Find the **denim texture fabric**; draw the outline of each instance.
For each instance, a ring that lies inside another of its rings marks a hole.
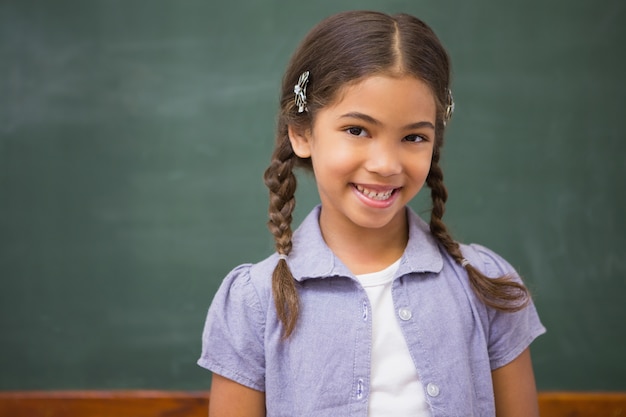
[[[294,234],[293,247],[288,263],[298,283],[301,311],[296,330],[288,340],[281,340],[282,328],[276,315],[271,290],[271,274],[278,260],[276,253],[260,263],[240,265],[225,278],[210,306],[203,334],[200,366],[251,388],[265,392],[267,415],[271,417],[310,417],[367,416],[371,357],[371,311],[367,295],[355,277],[332,252],[323,240],[318,222],[320,206],[313,210]],[[465,270],[456,264],[430,234],[428,225],[407,207],[409,220],[409,241],[393,283],[392,292],[397,318],[426,393],[432,416],[495,416],[491,371],[507,364],[523,352],[536,337],[545,332],[533,304],[518,312],[504,313],[488,308],[478,300],[470,286]],[[518,275],[508,263],[492,251],[479,245],[461,245],[465,257],[488,276]]]

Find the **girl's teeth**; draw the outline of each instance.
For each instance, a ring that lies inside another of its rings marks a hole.
[[[378,192],[371,190],[369,190],[359,185],[356,185],[357,190],[368,197],[375,200],[385,200],[389,198],[393,192],[393,189],[391,190],[386,191],[382,192]]]

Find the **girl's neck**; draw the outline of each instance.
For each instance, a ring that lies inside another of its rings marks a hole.
[[[381,229],[370,229],[362,228],[352,224],[333,222],[325,217],[323,209],[319,221],[323,237],[326,243],[337,257],[356,275],[380,271],[399,259],[404,252],[408,241],[408,227],[406,215],[406,211],[401,212],[398,217]]]

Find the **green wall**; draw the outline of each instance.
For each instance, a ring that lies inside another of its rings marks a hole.
[[[196,366],[205,312],[223,276],[238,263],[263,259],[272,249],[272,240],[265,227],[267,195],[261,178],[271,151],[279,81],[290,53],[307,30],[320,19],[339,10],[362,8],[415,13],[435,28],[452,56],[457,110],[449,129],[443,159],[450,197],[446,219],[459,240],[485,244],[505,256],[526,278],[548,332],[532,346],[539,389],[626,390],[626,302],[626,139],[623,126],[626,103],[626,7],[624,1],[514,0],[278,1],[106,0],[1,1],[0,6],[0,389],[110,389],[121,388],[206,389],[210,374]],[[298,222],[317,200],[312,180],[305,177],[298,193]],[[423,213],[429,202],[420,197],[413,206]]]

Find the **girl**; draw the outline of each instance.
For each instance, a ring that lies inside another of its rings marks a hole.
[[[493,252],[479,245],[462,245],[453,240],[442,221],[447,194],[439,164],[444,129],[453,111],[448,55],[431,29],[418,19],[404,14],[390,16],[375,12],[344,12],[322,21],[307,35],[291,59],[283,80],[276,146],[264,180],[270,191],[269,227],[275,238],[276,253],[260,263],[237,266],[224,280],[209,309],[203,337],[203,352],[198,364],[213,372],[209,416],[335,416],[538,416],[536,391],[528,345],[544,331],[525,287],[510,265]],[[292,235],[291,224],[296,183],[293,171],[296,165],[314,172],[321,202]],[[428,225],[406,206],[425,184],[431,189],[432,211]]]

